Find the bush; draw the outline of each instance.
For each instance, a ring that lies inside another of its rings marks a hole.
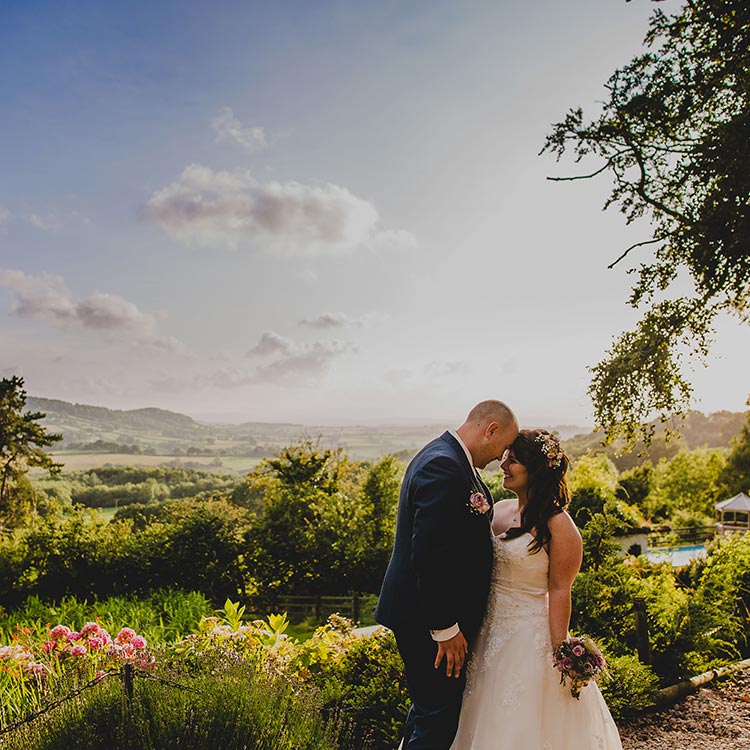
[[[628,654],[620,656],[607,656],[607,674],[603,675],[599,683],[601,691],[613,716],[617,718],[642,710],[651,704],[653,695],[659,685],[659,680],[650,667],[641,663],[635,655]]]
[[[334,750],[338,747],[354,747],[346,739],[342,724],[335,717],[327,721],[322,715],[320,698],[316,691],[250,669],[243,661],[226,659],[206,662],[206,668],[196,675],[174,672],[161,675],[163,681],[135,679],[133,701],[128,702],[117,678],[108,678],[30,724],[21,727],[9,735],[4,746],[8,750],[90,750],[162,750],[167,747],[188,750],[242,750],[249,748],[256,750]]]
[[[341,660],[323,668],[320,674],[313,678],[320,688],[327,707],[336,709],[353,722],[355,735],[360,743],[369,737],[373,749],[389,749],[397,746],[410,701],[406,687],[402,660],[398,652],[394,636],[390,631],[378,629],[372,635],[360,637],[352,642]]]

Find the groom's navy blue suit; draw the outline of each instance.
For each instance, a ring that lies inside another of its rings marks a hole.
[[[384,579],[376,613],[376,620],[394,632],[404,662],[407,684],[413,704],[405,725],[404,750],[448,750],[455,736],[465,680],[465,669],[459,679],[447,677],[445,659],[438,669],[433,666],[438,647],[429,630],[443,630],[457,623],[470,646],[480,627],[486,606],[492,564],[491,513],[478,514],[469,508],[471,492],[482,491],[492,507],[492,495],[476,474],[460,444],[448,431],[422,449],[408,466],[401,489],[393,553]]]

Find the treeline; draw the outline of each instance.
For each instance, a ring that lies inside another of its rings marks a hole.
[[[172,499],[194,497],[210,493],[225,493],[233,491],[242,481],[235,475],[227,473],[217,473],[186,468],[154,467],[123,467],[100,467],[86,471],[74,472],[43,480],[38,480],[35,484],[37,491],[66,505],[80,504],[92,508],[105,508],[125,506],[134,503],[147,503]]]
[[[277,594],[345,594],[353,591],[377,592],[390,554],[402,465],[389,455],[377,462],[353,462],[340,451],[322,450],[309,442],[284,448],[276,459],[267,459],[241,483],[228,488],[207,490],[200,496],[175,500],[174,493],[196,489],[215,476],[184,469],[109,468],[76,473],[74,483],[68,477],[55,484],[69,487],[75,502],[48,494],[54,483],[44,482],[45,501],[36,500],[43,512],[31,513],[25,522],[0,539],[0,600],[14,604],[33,594],[52,600],[67,595],[86,597],[147,592],[172,587],[200,591],[219,604],[228,597],[271,601]],[[174,494],[170,499],[145,503],[133,500],[108,523],[99,513],[83,508],[80,499],[99,503],[123,497],[123,488],[130,488],[134,495],[162,487]]]
[[[591,453],[600,453],[606,455],[612,460],[619,471],[623,471],[637,467],[646,459],[655,464],[663,458],[671,458],[684,449],[690,450],[701,447],[722,449],[727,450],[742,431],[746,416],[742,412],[719,411],[707,415],[697,411],[690,411],[681,419],[669,425],[658,423],[652,423],[654,434],[649,446],[640,441],[629,451],[623,453],[623,445],[620,441],[606,446],[602,445],[602,434],[595,432],[573,436],[565,441],[566,451],[575,458]]]
[[[583,526],[593,514],[601,511],[607,501],[616,501],[625,524],[676,527],[706,526],[715,523],[715,504],[740,492],[750,492],[750,422],[746,421],[739,434],[732,442],[730,450],[704,447],[690,449],[681,447],[670,457],[663,457],[655,462],[647,460],[637,466],[620,472],[612,459],[601,453],[587,453],[574,461],[571,476],[573,495],[570,511],[579,526]]]

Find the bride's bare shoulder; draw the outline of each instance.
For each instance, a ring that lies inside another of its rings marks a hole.
[[[495,534],[499,534],[507,530],[508,527],[512,525],[513,518],[517,511],[518,507],[518,502],[517,498],[508,498],[499,501],[494,504],[492,527]]]
[[[580,531],[569,514],[564,510],[550,517],[548,521],[548,527],[553,537],[558,536],[562,538],[574,538],[581,539]]]

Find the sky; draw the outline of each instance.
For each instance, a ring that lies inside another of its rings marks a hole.
[[[557,184],[546,177],[581,173],[585,166],[539,154],[551,126],[577,105],[593,116],[609,75],[639,51],[653,4],[644,0],[510,2],[506,0],[356,0],[344,1],[156,0],[103,3],[98,0],[4,0],[0,6],[0,173],[0,376],[22,375],[28,394],[123,409],[157,406],[207,421],[256,421],[316,424],[459,423],[474,403],[496,397],[512,405],[523,425],[592,425],[588,369],[640,314],[626,305],[632,275],[606,266],[631,244],[648,237],[648,224],[627,226],[617,210],[601,211],[610,187],[608,179]],[[742,411],[749,391],[746,360],[750,331],[729,318],[720,322],[712,355],[693,375],[697,409]]]

